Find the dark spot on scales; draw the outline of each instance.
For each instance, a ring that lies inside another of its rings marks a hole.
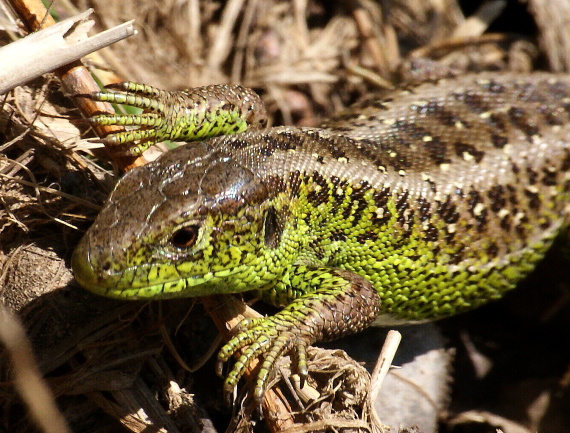
[[[337,230],[337,231],[331,233],[330,238],[331,241],[345,241],[347,238],[347,236],[345,232],[341,230]]]
[[[368,231],[368,232],[361,233],[357,235],[356,239],[358,243],[363,244],[367,241],[371,241],[373,242],[377,240],[378,239],[378,235],[376,232],[372,231]]]
[[[413,120],[399,120],[393,124],[391,129],[403,139],[408,138],[410,139],[404,141],[409,148],[410,143],[414,143],[422,139],[425,135],[430,135],[428,131],[424,128],[416,125]]]
[[[425,231],[424,232],[424,240],[428,242],[435,242],[437,241],[439,237],[439,233],[437,229],[433,224],[429,223]]]
[[[337,159],[346,158],[346,153],[344,149],[347,145],[351,144],[352,140],[351,139],[348,143],[346,138],[342,137],[333,137],[317,135],[314,133],[309,133],[311,141],[312,140],[318,141],[321,146],[324,150],[328,151],[331,157]],[[356,145],[353,146],[356,147]]]
[[[289,185],[290,193],[292,197],[296,197],[299,195],[299,191],[300,187],[302,181],[300,171],[297,170],[293,172],[290,172],[287,184]]]
[[[526,189],[525,191],[525,195],[528,199],[528,207],[534,210],[537,211],[540,209],[541,205],[542,204],[538,193]]]
[[[329,198],[329,186],[325,178],[318,172],[314,171],[311,178],[310,183],[316,185],[316,187],[311,187],[310,191],[307,195],[307,201],[316,207],[323,203],[328,202]]]
[[[491,141],[494,147],[501,149],[507,144],[508,144],[508,138],[505,136],[496,134],[492,134],[491,137]]]
[[[348,181],[342,181],[339,177],[334,176],[329,180],[332,184],[332,195],[334,202],[333,201],[334,206],[338,207],[344,202],[346,189],[348,185]]]
[[[373,200],[377,207],[381,208],[385,208],[386,207],[388,202],[388,198],[390,197],[390,188],[383,188],[382,190],[374,192],[373,195]]]
[[[553,82],[547,81],[546,84],[548,92],[552,95],[554,99],[558,99],[559,100],[569,96],[569,89],[567,85],[561,81],[557,80]]]
[[[492,212],[497,213],[502,209],[506,207],[507,203],[506,194],[506,188],[502,185],[495,185],[489,189],[487,194],[490,200],[490,208]]]
[[[303,145],[303,141],[305,138],[302,134],[298,133],[294,134],[286,131],[272,136],[266,135],[264,136],[266,145],[258,147],[259,151],[268,156],[272,155],[275,151],[279,150],[281,151],[294,150]]]
[[[370,161],[377,167],[391,167],[396,171],[405,170],[411,167],[411,163],[409,159],[396,150],[397,147],[406,146],[403,141],[399,136],[390,136],[384,145],[381,152],[378,149],[378,144],[372,141],[366,139],[362,139],[357,142],[360,146],[355,149],[363,159]],[[385,155],[391,155],[393,152],[397,155],[394,157],[388,157]],[[401,141],[398,143],[395,141]]]
[[[506,186],[509,194],[509,201],[512,206],[515,207],[519,204],[519,201],[517,195],[517,190],[514,186],[510,184]]]
[[[537,125],[531,123],[528,113],[523,108],[517,107],[511,107],[508,112],[509,117],[512,124],[519,129],[529,138],[534,135],[538,134],[539,129]]]
[[[394,132],[390,134],[390,140],[406,147],[410,147],[412,143],[423,143],[427,149],[430,157],[436,164],[440,165],[446,163],[450,163],[451,161],[447,155],[447,145],[437,137],[432,137],[432,134],[425,128],[417,125],[412,121],[397,121],[392,125],[391,130]],[[424,137],[429,137],[428,136],[433,138],[429,141],[424,141]],[[390,165],[395,165],[391,161]]]
[[[495,94],[500,94],[505,92],[506,91],[506,87],[502,84],[492,79],[482,83],[479,83],[481,88]]]
[[[403,214],[405,210],[409,208],[410,205],[409,200],[409,191],[404,191],[398,198],[397,202],[396,203],[396,208],[399,214]]]
[[[566,112],[569,113],[570,113],[570,103],[566,102],[564,103],[561,104],[561,105]]]
[[[452,201],[451,196],[447,196],[446,201],[442,203],[438,203],[439,205],[436,210],[444,222],[448,224],[452,224],[456,223],[459,219],[459,214],[457,211],[457,206]]]
[[[390,188],[385,188],[381,190],[374,193],[372,198],[374,202],[378,209],[383,209],[383,213],[381,217],[378,216],[378,212],[373,212],[371,219],[372,223],[378,226],[383,226],[387,224],[390,220],[392,215],[391,214],[387,207],[388,202],[391,192]]]
[[[482,203],[482,201],[481,194],[477,191],[473,189],[469,191],[468,196],[467,202],[469,207],[468,209],[470,214],[474,217],[476,216],[475,213],[475,209],[478,204]]]
[[[530,83],[526,83],[518,87],[520,90],[518,97],[523,101],[527,102],[542,103],[546,102],[546,96],[543,90],[539,90],[535,84]]]
[[[264,182],[269,190],[275,193],[281,193],[289,190],[290,192],[292,188],[297,187],[298,189],[298,184],[295,184],[293,177],[292,179],[293,174],[292,172],[289,177],[289,182],[284,178],[280,176],[276,175],[271,175],[267,176]]]
[[[460,142],[455,142],[454,145],[456,155],[463,158],[465,152],[470,155],[474,158],[476,163],[480,163],[484,156],[486,152],[478,150],[474,145],[466,143]]]
[[[364,215],[364,211],[368,208],[369,205],[364,196],[366,192],[370,189],[370,185],[366,181],[362,181],[358,188],[353,189],[353,192],[351,196],[352,206],[354,219],[353,224],[358,225]]]
[[[547,169],[543,169],[543,174],[542,183],[547,186],[556,186],[558,183],[558,172],[556,171],[551,170]]]
[[[430,188],[430,189],[433,193],[437,193],[437,188],[436,184],[433,180],[429,179],[426,180],[426,181],[428,184]]]
[[[511,230],[512,226],[512,219],[511,214],[507,214],[502,218],[500,222],[500,226],[503,230],[508,232]]]
[[[309,247],[313,252],[317,258],[317,259],[322,260],[325,256],[321,246],[320,245],[318,240],[314,240],[309,243]]]
[[[236,149],[236,150],[245,148],[249,146],[251,146],[251,144],[249,141],[241,139],[236,139],[232,137],[232,139],[228,141],[229,146],[234,149]]]
[[[490,107],[487,101],[480,95],[470,91],[463,93],[453,93],[452,96],[457,100],[462,102],[475,113],[480,114],[489,111]]]
[[[447,145],[437,137],[433,137],[431,141],[425,142],[425,144],[429,151],[429,155],[434,162],[438,165],[451,163],[451,159],[447,155]]]
[[[524,241],[528,238],[527,229],[523,226],[528,223],[529,219],[526,215],[520,220],[520,222],[515,228],[515,232],[520,239]]]
[[[540,225],[541,229],[546,230],[551,226],[552,222],[549,217],[544,217],[544,221],[542,221]]]
[[[444,106],[444,104],[437,99],[433,99],[429,100],[427,104],[423,105],[415,106],[415,111],[419,114],[428,116],[437,120],[444,125],[449,126],[455,126],[457,122],[460,122],[464,127],[469,128],[470,126],[469,122],[460,118],[457,114],[455,114],[451,111],[447,110]]]
[[[487,251],[486,249],[487,254],[491,259],[497,257],[499,252],[499,248],[497,244],[494,242],[493,242],[487,247]]]
[[[570,150],[568,149],[564,149],[564,158],[562,161],[562,163],[560,169],[562,171],[566,171],[570,170]]]
[[[539,111],[543,116],[546,122],[550,126],[560,126],[565,124],[568,120],[568,117],[564,118],[563,115],[552,107],[544,105],[539,108]]]
[[[487,225],[488,221],[488,210],[486,206],[481,207],[477,205],[483,204],[483,200],[480,192],[473,189],[469,191],[468,196],[467,202],[469,206],[468,210],[477,223],[476,228],[480,233],[484,231]]]
[[[485,123],[490,126],[492,130],[496,130],[502,133],[506,133],[508,120],[505,114],[501,113],[492,113],[492,114],[484,118]]]
[[[534,185],[537,183],[538,179],[538,173],[531,168],[532,167],[528,167],[527,166],[526,171],[528,178],[528,182],[530,185]]]
[[[418,202],[418,206],[419,218],[421,222],[423,222],[427,220],[431,217],[431,213],[430,211],[431,207],[431,203],[426,199],[424,197],[420,197],[417,202]]]

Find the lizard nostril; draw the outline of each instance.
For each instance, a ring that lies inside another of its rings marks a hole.
[[[103,267],[101,267],[104,272],[108,272],[110,270],[112,265],[111,262],[106,262],[101,266]]]

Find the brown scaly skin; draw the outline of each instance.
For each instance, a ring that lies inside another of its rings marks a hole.
[[[489,302],[511,289],[533,269],[567,221],[570,185],[570,77],[550,74],[517,75],[488,73],[425,82],[361,104],[325,122],[320,128],[279,127],[206,140],[171,151],[155,162],[130,172],[119,182],[109,201],[74,253],[73,266],[78,283],[99,294],[126,299],[159,299],[257,290],[266,301],[285,307],[277,315],[249,323],[220,350],[219,360],[226,361],[240,349],[242,353],[226,380],[226,393],[236,385],[246,365],[258,355],[265,355],[254,393],[260,400],[274,361],[285,352],[296,351],[300,373],[306,373],[305,348],[312,343],[364,329],[376,316],[386,323],[415,322],[449,316]]]

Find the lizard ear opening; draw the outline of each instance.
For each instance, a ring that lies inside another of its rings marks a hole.
[[[264,226],[264,237],[265,245],[269,248],[274,249],[279,245],[283,228],[279,217],[278,213],[272,205],[267,210],[265,217]]]

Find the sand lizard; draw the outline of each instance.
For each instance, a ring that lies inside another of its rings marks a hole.
[[[388,324],[434,319],[465,311],[500,297],[533,269],[567,221],[570,185],[570,77],[541,73],[524,75],[487,73],[431,81],[391,91],[381,98],[364,101],[314,128],[280,127],[264,129],[264,118],[256,116],[251,93],[242,98],[238,87],[236,101],[214,105],[219,110],[213,120],[230,118],[228,132],[235,128],[230,112],[240,111],[252,127],[245,132],[199,141],[166,153],[156,161],[127,173],[119,182],[101,213],[76,249],[72,263],[78,283],[97,294],[126,299],[160,299],[258,290],[264,300],[285,308],[275,315],[251,322],[221,349],[219,359],[226,362],[237,350],[244,350],[226,379],[226,392],[234,388],[252,358],[265,354],[255,388],[255,398],[261,399],[269,372],[278,356],[294,350],[300,373],[306,374],[305,348],[310,344],[361,330],[377,318]],[[130,123],[148,125],[138,138],[153,141],[164,138],[193,139],[185,105],[191,93],[165,93],[143,86],[125,85],[117,97],[105,91],[94,98],[134,104],[151,110],[145,117],[131,117]],[[164,116],[161,133],[146,119]],[[124,118],[102,117],[94,122],[127,123]],[[130,141],[134,136],[123,136],[115,142]],[[208,90],[199,97],[208,102]],[[213,132],[227,134],[222,127]]]

